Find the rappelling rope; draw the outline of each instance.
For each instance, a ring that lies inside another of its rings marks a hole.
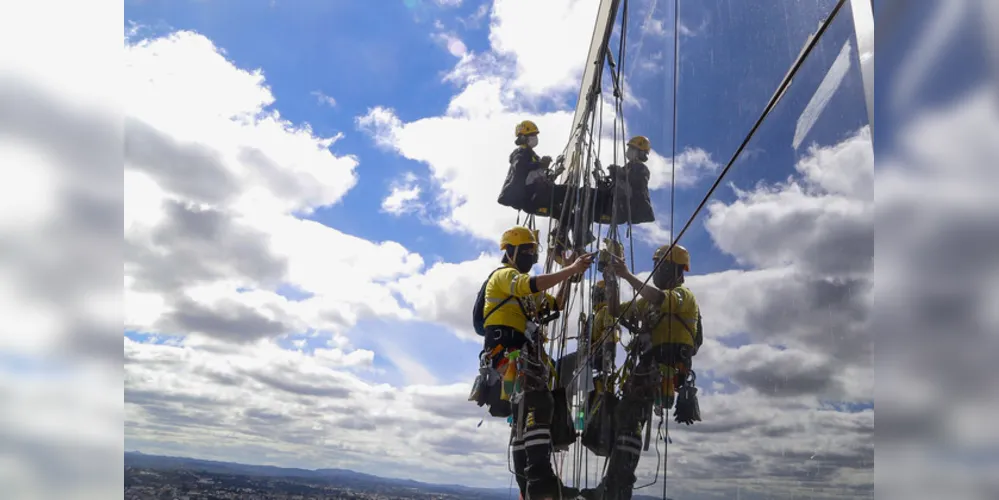
[[[679,0],[674,0],[674,45],[672,125],[671,164],[670,205],[670,233],[671,239],[674,226],[675,204],[675,179],[677,150],[677,132],[678,118],[677,120],[679,61]],[[667,500],[668,456],[669,444],[664,447],[662,464],[663,468],[663,481],[662,500]],[[660,425],[660,430],[657,436],[656,448],[658,453],[659,442],[662,438],[662,420],[665,420],[665,432],[668,437],[669,428],[668,408],[662,408],[663,415]],[[674,323],[670,321],[669,326],[670,330]],[[655,472],[658,476],[658,462]],[[672,330],[669,335],[672,339]],[[669,373],[662,376],[670,376]]]

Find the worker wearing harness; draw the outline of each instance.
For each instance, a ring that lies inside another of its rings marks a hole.
[[[525,120],[515,126],[515,149],[509,156],[509,170],[497,200],[499,204],[536,215],[551,216],[549,211],[551,207],[553,182],[548,176],[552,158],[548,156],[539,157],[534,151],[538,144],[539,129],[533,121]],[[556,197],[560,202],[564,196],[564,190],[561,197]]]
[[[692,292],[684,286],[684,271],[689,271],[690,257],[686,249],[678,245],[669,250],[668,244],[655,251],[654,260],[661,263],[653,275],[653,286],[643,285],[643,281],[629,272],[624,261],[615,256],[606,276],[610,313],[621,318],[621,323],[632,331],[633,338],[625,368],[627,377],[622,384],[622,399],[614,413],[615,440],[606,475],[596,489],[583,491],[585,498],[607,500],[630,499],[636,478],[634,472],[638,464],[643,444],[641,437],[643,427],[651,418],[654,405],[659,411],[673,407],[674,393],[679,386],[679,397],[674,414],[677,422],[689,424],[700,419],[693,380],[688,381],[692,358],[697,352],[702,342],[701,318],[697,302]],[[641,298],[631,304],[618,304],[616,274],[640,292]]]
[[[538,245],[536,233],[526,227],[515,226],[502,234],[500,246],[503,250],[503,267],[493,272],[484,287],[484,343],[483,356],[492,356],[492,364],[494,368],[505,358],[503,354],[518,352],[519,356],[513,366],[517,366],[523,381],[522,394],[514,394],[510,397],[514,425],[511,435],[514,467],[521,493],[525,498],[542,499],[563,494],[567,491],[552,469],[550,461],[552,447],[551,428],[554,406],[552,394],[548,384],[547,357],[541,348],[540,332],[536,322],[543,313],[564,307],[565,281],[589,269],[593,254],[581,255],[565,268],[557,272],[533,277],[528,274],[538,259]],[[558,300],[543,291],[562,283]]]

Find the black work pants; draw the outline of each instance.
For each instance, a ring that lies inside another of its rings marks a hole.
[[[622,390],[622,398],[614,413],[615,441],[608,465],[607,474],[603,482],[603,500],[630,500],[636,477],[634,473],[639,462],[643,446],[642,432],[661,386],[660,364],[676,367],[678,362],[689,368],[691,347],[684,344],[665,344],[654,347],[641,355],[638,363],[626,381]]]
[[[560,483],[551,466],[552,441],[551,430],[554,411],[554,399],[547,385],[547,379],[544,375],[542,356],[521,333],[506,327],[487,327],[484,349],[488,351],[501,344],[506,348],[521,349],[521,356],[525,358],[524,392],[520,401],[512,406],[513,425],[511,429],[512,460],[518,486],[525,499],[529,498],[528,494],[537,497],[558,494]],[[498,356],[494,361],[494,368],[499,360]],[[521,435],[518,439],[519,428]]]
[[[511,429],[511,441],[514,470],[520,491],[524,498],[535,498],[547,495],[557,495],[560,483],[551,465],[552,442],[551,431],[554,404],[551,392],[546,390],[525,391],[522,401],[513,406],[514,424]],[[522,436],[518,439],[518,429],[522,429]]]

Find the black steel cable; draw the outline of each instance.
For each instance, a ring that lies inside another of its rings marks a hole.
[[[675,211],[675,179],[677,151],[677,129],[678,121],[677,117],[679,61],[679,0],[674,0],[674,48],[673,81],[672,140],[671,153],[672,157],[671,164],[670,209],[670,234],[672,239]],[[663,485],[662,500],[666,500],[667,495],[668,457],[669,445],[664,446],[663,473]],[[668,436],[669,426],[669,419],[665,418],[665,431]],[[664,414],[668,416],[668,409],[664,408]],[[673,324],[671,320],[669,326],[670,330]],[[658,440],[657,442],[657,453],[658,451]],[[657,436],[657,440],[661,437]]]

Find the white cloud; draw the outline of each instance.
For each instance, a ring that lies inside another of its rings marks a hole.
[[[475,427],[482,411],[466,401],[468,386],[415,386],[402,390],[365,382],[358,376],[370,365],[371,351],[344,352],[336,347],[310,354],[285,350],[267,342],[237,349],[192,345],[169,346],[135,343],[125,338],[126,428],[128,448],[152,452],[167,452],[230,460],[248,447],[264,448],[272,461],[317,467],[321,464],[364,470],[382,469],[387,474],[450,482],[457,475],[467,478],[464,482],[494,485],[492,478],[466,475],[470,463],[494,476],[502,474],[506,466],[504,451],[507,439],[498,421],[486,421],[480,430]],[[391,361],[402,364],[411,376],[426,371],[417,365],[406,366],[404,354],[398,353]],[[467,444],[459,455],[449,449],[455,442]],[[433,471],[424,466],[429,452],[435,457]],[[386,445],[394,440],[405,440],[410,446],[396,447]],[[424,372],[428,383],[434,380]]]
[[[487,2],[479,5],[475,12],[465,17],[458,18],[458,22],[466,29],[479,29],[481,21],[489,14],[491,4]]]
[[[356,183],[356,158],[335,156],[327,149],[335,139],[315,137],[308,126],[293,126],[268,107],[274,99],[265,85],[261,71],[241,71],[226,60],[204,36],[181,31],[164,38],[139,41],[127,47],[126,70],[128,106],[126,137],[126,263],[126,301],[131,305],[125,327],[144,331],[212,336],[242,342],[315,329],[331,332],[343,331],[365,317],[412,318],[380,282],[421,271],[423,259],[394,242],[376,243],[350,236],[316,222],[299,219],[292,215],[335,203]],[[285,282],[312,295],[300,301],[287,300],[275,291]]]
[[[663,20],[654,18],[650,16],[646,18],[641,27],[643,33],[647,33],[656,36],[664,36],[666,33]]]
[[[706,225],[720,249],[733,255],[742,262],[761,267],[781,266],[797,259],[804,265],[819,272],[869,272],[873,255],[873,154],[869,129],[865,128],[853,137],[833,147],[809,149],[809,154],[795,166],[802,175],[801,181],[792,179],[771,188],[759,187],[751,191],[736,190],[739,200],[729,205],[716,201],[708,206],[710,215]]]
[[[410,172],[403,176],[401,180],[394,182],[391,188],[390,194],[383,200],[381,206],[382,210],[393,215],[400,215],[415,212],[423,212],[423,207],[419,200],[421,192],[420,188],[416,183],[415,175]]]
[[[357,126],[362,130],[370,134],[375,140],[378,145],[384,147],[392,147],[394,140],[394,133],[401,125],[401,121],[395,115],[393,110],[378,106],[369,110],[368,114],[356,119]]]
[[[335,107],[337,103],[333,97],[329,96],[324,93],[320,91],[316,90],[309,93],[314,96],[320,104],[324,104],[331,107]]]
[[[494,73],[495,57],[512,65],[516,75],[510,85],[518,91],[530,96],[540,96],[554,92],[578,89],[578,81],[586,54],[581,48],[588,46],[593,30],[593,23],[599,2],[590,1],[553,0],[539,3],[526,0],[498,0],[493,3],[489,37],[493,52],[485,54],[472,54],[467,64],[476,67],[475,75]],[[523,12],[532,12],[526,17]]]
[[[879,155],[876,175],[877,205],[876,321],[879,336],[878,396],[884,403],[884,424],[901,429],[884,448],[893,461],[889,489],[896,492],[953,491],[963,496],[996,496],[995,467],[990,465],[951,475],[947,460],[937,454],[941,441],[961,455],[994,448],[999,439],[994,425],[971,416],[995,414],[997,395],[992,376],[992,362],[999,347],[994,303],[989,300],[999,288],[999,263],[996,259],[999,202],[990,194],[999,179],[994,165],[999,149],[994,139],[999,130],[996,94],[992,82],[982,81],[980,86],[928,110],[920,110],[909,124],[890,133],[891,154]],[[928,372],[923,368],[929,363],[945,363],[951,369]],[[941,331],[960,332],[960,340],[939,337]],[[928,472],[915,479],[908,471],[914,469]],[[914,420],[911,415],[929,415],[933,418]],[[948,468],[948,474],[933,474],[942,467]],[[949,401],[945,409],[938,404],[945,397]],[[911,52],[912,59],[926,54]]]
[[[655,222],[633,226],[633,236],[638,239],[654,246],[662,245],[671,242],[672,238],[668,220],[657,219]]]
[[[720,165],[712,159],[709,153],[700,148],[687,148],[678,153],[674,171],[673,162],[660,154],[654,148],[650,155],[647,164],[650,171],[650,178],[649,185],[650,191],[669,187],[675,174],[677,186],[690,186],[700,179],[716,174]]]
[[[480,338],[472,331],[470,316],[475,294],[490,271],[499,267],[499,251],[494,254],[485,254],[476,259],[459,263],[436,263],[421,274],[399,279],[395,287],[421,318],[450,326],[456,334],[465,339],[475,341]]]

